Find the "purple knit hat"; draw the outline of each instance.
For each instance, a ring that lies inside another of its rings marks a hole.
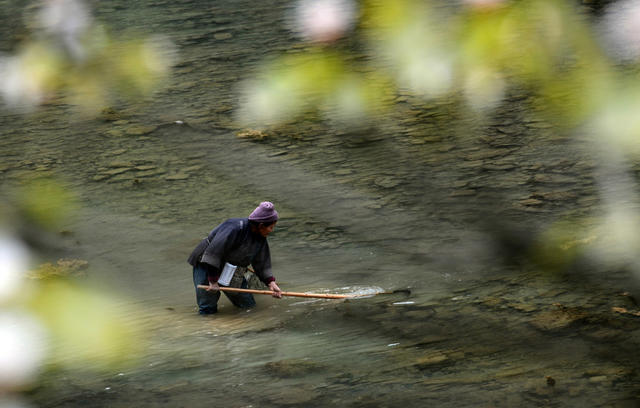
[[[274,222],[278,220],[278,214],[274,207],[273,203],[266,201],[265,202],[261,202],[259,206],[249,215],[248,219],[252,221],[263,223],[269,223]]]

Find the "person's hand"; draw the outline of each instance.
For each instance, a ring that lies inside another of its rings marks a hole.
[[[268,286],[269,286],[269,289],[274,292],[272,296],[278,298],[282,298],[282,292],[280,288],[278,286],[275,281],[271,281]]]
[[[215,283],[210,281],[209,284],[209,285],[206,289],[206,291],[211,292],[217,292],[221,289],[216,281]]]

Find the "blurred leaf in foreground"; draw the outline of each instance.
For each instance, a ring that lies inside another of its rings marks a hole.
[[[371,75],[367,81],[365,75],[356,73],[345,61],[344,57],[338,53],[318,48],[299,54],[279,57],[265,68],[257,81],[252,81],[245,84],[245,103],[240,111],[238,119],[245,124],[259,127],[277,124],[294,118],[317,113],[335,118],[332,113],[339,112],[342,116],[338,121],[350,117],[362,118],[364,113],[370,113],[382,107],[387,99],[385,79],[379,75]]]
[[[31,288],[29,307],[41,320],[49,331],[51,340],[51,363],[78,368],[83,367],[102,369],[135,363],[143,350],[141,329],[135,327],[132,318],[136,313],[114,299],[102,293],[67,280],[54,279],[40,282]]]
[[[14,55],[0,56],[0,95],[9,109],[31,110],[44,103],[56,101],[61,97],[76,107],[79,113],[94,115],[115,96],[138,97],[146,95],[156,89],[168,75],[175,58],[175,48],[167,39],[156,36],[146,37],[136,35],[123,39],[118,38],[101,25],[93,21],[84,2],[77,0],[52,0],[41,5],[32,25],[35,32],[33,39],[22,44]]]
[[[34,179],[24,181],[22,186],[17,193],[17,201],[16,205],[26,219],[33,224],[49,230],[54,230],[69,220],[69,218],[77,208],[77,199],[73,193],[59,182],[53,178],[43,177],[39,177]]]

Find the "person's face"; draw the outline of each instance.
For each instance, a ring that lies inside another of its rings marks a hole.
[[[276,224],[276,222],[275,222],[268,226],[263,225],[265,224],[261,224],[258,226],[258,230],[259,234],[266,238],[274,229]]]

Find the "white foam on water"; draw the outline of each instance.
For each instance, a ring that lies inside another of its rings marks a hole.
[[[358,297],[367,297],[376,295],[376,294],[384,292],[384,289],[376,286],[349,286],[335,289],[336,293]]]
[[[372,286],[347,286],[333,289],[317,289],[308,291],[304,293],[331,294],[335,294],[353,296],[354,299],[359,298],[366,298],[374,296],[379,293],[385,292],[383,288]],[[311,299],[290,303],[290,306],[305,305],[318,302],[332,301],[332,299],[317,298],[319,299]]]

